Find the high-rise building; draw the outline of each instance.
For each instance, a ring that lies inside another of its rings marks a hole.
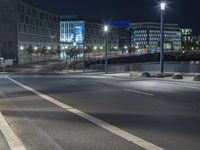
[[[147,22],[144,22],[140,23],[133,23],[131,24],[132,30],[132,34],[131,43],[132,47],[147,53],[152,53],[156,52],[160,50],[160,24],[158,23]],[[176,51],[181,50],[181,30],[177,24],[164,24],[164,50],[167,51]]]
[[[59,45],[59,18],[58,16],[40,9],[34,7],[19,0],[0,0],[0,54],[2,58],[9,59],[16,59],[19,64],[29,63],[28,57],[30,57],[26,50],[28,47],[37,48],[37,49],[45,47],[49,47],[56,49]]]

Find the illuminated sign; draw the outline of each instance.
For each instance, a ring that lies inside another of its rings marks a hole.
[[[83,42],[83,26],[75,26],[75,42],[78,44],[82,44]]]

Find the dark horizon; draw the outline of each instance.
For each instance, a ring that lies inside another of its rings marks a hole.
[[[125,20],[133,22],[160,22],[159,4],[159,0],[137,0],[130,2],[130,0],[122,0],[124,1],[117,0],[113,2],[108,0],[95,0],[97,1],[89,0],[72,0],[74,1],[68,0],[66,3],[66,0],[48,1],[50,0],[42,0],[42,2],[39,0],[24,0],[25,2],[35,6],[42,9],[52,12],[59,15],[77,15],[82,17],[85,19],[93,20],[112,21],[120,21]],[[165,15],[165,22],[170,23],[175,23],[182,27],[192,28],[196,34],[200,34],[200,20],[197,20],[200,16],[197,12],[200,1],[193,0],[192,4],[189,0],[177,0],[175,1],[169,0],[165,2],[168,4]]]

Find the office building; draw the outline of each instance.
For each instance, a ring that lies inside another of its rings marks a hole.
[[[28,4],[27,4],[20,0],[1,0],[0,3],[0,43],[1,57],[4,57],[6,59],[16,59],[17,63],[20,64],[29,63],[30,54],[27,53],[26,48],[31,47],[37,49],[42,49],[40,48],[48,47],[54,49],[58,48],[59,44],[59,18],[58,16],[40,9],[34,7]]]
[[[78,20],[80,19],[69,20],[69,17],[61,17],[60,26],[60,38],[61,48],[62,50],[71,49],[77,49],[77,48],[82,50],[84,49],[86,53],[95,52],[101,52],[105,51],[105,45],[106,41],[104,29],[104,25],[100,22],[90,21]],[[118,28],[111,26],[109,27],[108,38],[108,46],[109,50],[116,49],[118,48]]]
[[[131,46],[135,48],[139,51],[141,51],[147,53],[152,53],[156,52],[160,50],[160,25],[159,23],[143,22],[141,23],[132,23],[131,26],[132,30],[131,41]],[[177,51],[181,50],[181,30],[177,24],[165,24],[164,27],[164,50],[167,51]]]
[[[109,23],[113,26],[117,27],[118,29],[119,35],[118,33],[119,37],[119,50],[130,50],[131,46],[131,31],[130,22],[128,21],[116,21]]]
[[[189,43],[193,41],[194,40],[193,37],[193,30],[190,28],[183,28],[181,29],[182,35],[182,42],[185,43]]]

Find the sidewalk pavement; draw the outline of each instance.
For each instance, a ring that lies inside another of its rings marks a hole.
[[[111,73],[105,74],[104,72],[100,72],[92,70],[86,70],[85,74],[82,69],[77,69],[79,70],[74,71],[70,69],[69,71],[65,70],[57,72],[55,73],[67,74],[67,73],[71,74],[76,73],[81,73],[88,75],[95,75],[93,76],[97,75],[98,77],[98,75],[110,77],[114,77],[124,79],[142,79],[151,80],[168,81],[180,82],[195,83],[199,83],[200,85],[200,82],[198,81],[193,81],[194,76],[198,74],[196,73],[185,73],[181,74],[183,75],[183,79],[179,80],[172,79],[172,74],[174,73],[165,73],[168,75],[164,78],[156,78],[155,76],[156,72],[151,72],[149,73],[153,76],[148,78],[138,77],[140,76],[131,77],[130,74],[132,72],[118,73]]]
[[[126,72],[128,73],[119,73],[111,74],[107,74],[107,76],[111,76],[120,78],[135,79],[141,78],[143,79],[152,80],[167,81],[182,82],[195,83],[199,83],[200,85],[200,81],[193,81],[194,76],[198,74],[199,73],[183,73],[182,76],[183,74],[183,79],[172,79],[172,73],[166,73],[169,75],[164,78],[156,78],[154,74],[153,76],[148,78],[141,77],[137,76],[139,77],[132,77],[130,76],[130,72]],[[152,73],[155,74],[155,73],[156,72]],[[152,74],[151,72],[150,74]]]

